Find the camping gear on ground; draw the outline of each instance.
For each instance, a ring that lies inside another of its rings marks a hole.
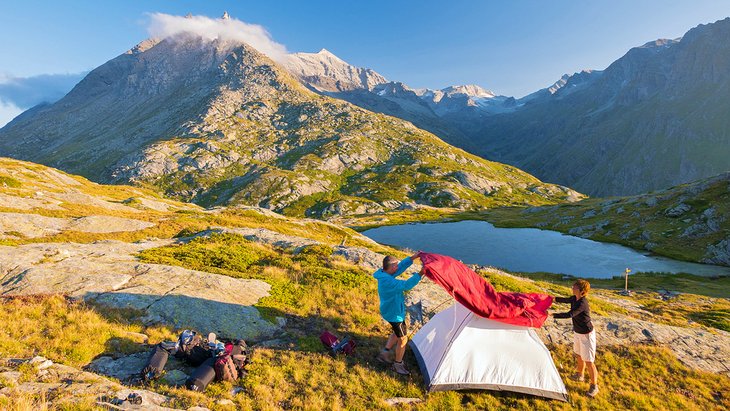
[[[475,389],[503,390],[529,394],[567,401],[567,391],[553,362],[550,353],[533,328],[506,323],[481,317],[458,302],[438,313],[415,334],[409,343],[415,354],[426,384],[428,391]]]
[[[497,292],[490,283],[459,261],[447,256],[429,253],[419,253],[423,266],[422,274],[441,286],[461,304],[473,312],[482,317],[509,324],[539,328],[547,318],[547,310],[552,304],[553,300],[552,296],[536,293],[519,293]]]
[[[204,391],[207,386],[212,382],[216,375],[214,367],[216,359],[211,357],[206,360],[192,372],[188,379],[185,382],[185,386],[192,391]]]
[[[168,360],[169,353],[163,346],[161,343],[154,346],[146,363],[145,366],[141,372],[141,379],[146,382],[159,378],[164,372],[164,367]]]
[[[342,353],[346,355],[349,355],[353,353],[356,345],[356,342],[348,336],[346,336],[341,340],[327,330],[324,330],[320,336],[320,340],[326,348],[330,349],[330,354],[335,355]]]
[[[164,349],[170,354],[175,355],[179,347],[179,342],[177,341],[164,341],[159,343],[160,346]]]
[[[228,343],[218,342],[214,344],[212,348],[213,356],[216,357],[224,355],[228,355],[232,349],[232,343]]]
[[[189,330],[183,330],[177,342],[162,342],[154,346],[148,360],[140,374],[142,381],[146,382],[158,378],[163,374],[165,365],[171,352],[189,365],[197,367],[184,384],[193,391],[202,391],[213,379],[227,381],[236,381],[244,372],[244,368],[248,363],[249,355],[248,348],[244,340],[238,340],[224,342],[212,339],[208,341],[202,339],[196,332]],[[208,338],[215,338],[215,334],[211,333]]]
[[[196,367],[202,364],[206,360],[211,357],[211,352],[207,349],[203,340],[195,331],[188,330],[184,330],[181,334],[178,341],[178,349],[175,356],[189,364]]]

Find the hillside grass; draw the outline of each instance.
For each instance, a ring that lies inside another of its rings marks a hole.
[[[647,345],[599,346],[597,363],[601,372],[601,395],[592,401],[583,395],[588,386],[568,379],[574,365],[571,350],[568,345],[548,346],[570,393],[570,404],[515,394],[484,391],[426,393],[415,359],[409,349],[405,359],[414,375],[403,379],[373,360],[391,330],[379,316],[376,285],[370,273],[332,254],[330,246],[308,246],[296,252],[250,242],[235,234],[213,234],[183,243],[144,251],[139,257],[144,262],[177,265],[239,278],[259,278],[272,284],[271,294],[256,305],[267,318],[286,317],[287,325],[280,336],[281,346],[256,349],[248,373],[235,384],[244,388],[241,394],[231,395],[231,383],[214,383],[202,394],[154,382],[151,389],[172,396],[171,406],[187,407],[199,405],[215,410],[250,409],[383,409],[388,397],[417,397],[424,402],[400,408],[421,410],[502,409],[726,409],[730,407],[730,377],[695,371],[681,364],[666,348]],[[140,321],[140,312],[86,304],[60,296],[8,297],[0,300],[0,357],[30,357],[40,354],[60,363],[82,367],[99,355],[130,353],[149,349],[136,333],[148,334],[150,343],[174,339],[179,331],[164,326],[146,327]],[[261,228],[320,241],[326,245],[346,244],[398,255],[404,253],[369,242],[351,230],[323,222],[280,218],[244,208],[207,211],[192,206],[161,212],[145,209],[140,213],[130,210],[122,211],[63,202],[60,210],[0,210],[74,219],[94,213],[152,221],[156,226],[136,232],[99,234],[71,232],[35,239],[21,237],[0,242],[9,245],[36,242],[90,242],[101,240],[139,241],[154,238],[188,237],[213,227],[242,227]],[[719,299],[728,288],[726,277],[717,279],[639,274],[631,276],[630,288],[638,293],[626,298],[638,303],[657,322],[687,326],[703,325],[727,330],[729,308],[727,299]],[[501,291],[544,292],[568,296],[571,279],[545,274],[530,274],[532,282],[486,269],[480,272]],[[44,166],[33,166],[24,171],[14,163],[7,168],[20,187],[7,182],[0,184],[1,193],[30,195],[35,191],[64,190],[38,179],[34,173],[46,173]],[[614,301],[623,279],[591,280],[596,298],[590,301],[596,315],[637,315]],[[139,197],[153,194],[137,188],[99,186],[77,177],[79,191],[135,208],[140,207]],[[359,345],[354,356],[334,358],[326,354],[317,337],[323,329],[354,337]],[[46,399],[15,393],[11,400],[0,396],[0,409],[50,409]],[[441,209],[389,214],[394,219],[440,219],[446,215]],[[688,293],[666,301],[658,299],[658,289],[676,290],[681,287]],[[483,213],[452,213],[447,218],[474,219]],[[76,409],[93,409],[93,404],[78,404]],[[219,405],[221,399],[230,399],[234,406]]]
[[[272,296],[261,301],[257,307],[287,317],[287,346],[281,349],[259,348],[247,375],[242,382],[246,395],[231,396],[226,386],[208,389],[208,394],[233,400],[239,408],[259,410],[288,409],[379,409],[385,407],[384,399],[397,396],[423,398],[424,402],[402,408],[432,410],[453,409],[570,409],[572,405],[514,394],[479,391],[432,393],[427,395],[423,391],[422,378],[412,355],[408,353],[406,360],[414,374],[408,378],[401,378],[373,360],[388,333],[388,327],[380,320],[377,310],[376,283],[361,269],[331,256],[328,248],[319,246],[304,249],[299,255],[251,243],[232,235],[215,235],[194,240],[187,244],[147,250],[140,255],[144,261],[172,264],[245,278],[264,278],[273,283]],[[668,405],[675,409],[701,409],[727,405],[729,377],[690,370],[684,366],[666,349],[653,346],[599,347],[599,365],[602,374],[601,385],[603,393],[592,401],[583,395],[588,385],[573,382],[567,378],[572,372],[573,362],[572,353],[569,346],[550,346],[551,352],[569,390],[571,404],[580,408],[611,409],[657,409]],[[569,295],[569,285],[540,281],[532,282],[487,271],[481,273],[501,291],[544,292]],[[351,335],[359,342],[357,352],[353,357],[333,358],[324,354],[316,335],[323,329],[329,329],[340,335]],[[166,387],[158,387],[164,392],[176,396],[176,405],[187,406],[201,403],[215,405],[209,397]],[[621,307],[596,298],[591,304],[596,314],[627,313]]]
[[[4,297],[0,300],[0,357],[31,357],[39,355],[58,362],[77,367],[83,366],[92,361],[95,357],[112,349],[122,353],[129,353],[141,351],[139,333],[148,335],[152,344],[172,337],[170,329],[165,327],[147,327],[129,322],[123,310],[104,309],[99,310],[79,301],[71,300],[59,295],[48,296]]]
[[[597,241],[617,243],[641,250],[649,250],[656,254],[679,260],[699,262],[706,257],[708,246],[718,243],[730,234],[730,222],[726,217],[730,211],[730,192],[727,179],[718,177],[689,184],[680,185],[666,190],[629,197],[597,198],[527,210],[523,208],[509,207],[487,210],[477,215],[499,227],[530,227],[543,228],[568,233],[572,230],[585,230],[584,236]],[[688,205],[690,209],[676,216],[670,216],[667,212],[680,204]],[[711,229],[707,224],[711,218],[717,227]],[[600,229],[590,228],[602,224]]]
[[[326,255],[324,249],[316,248],[304,253],[299,262],[304,269],[299,270],[293,259],[291,267],[274,269],[267,263],[292,257],[288,253],[262,249],[251,244],[233,245],[225,235],[178,250],[175,258],[185,265],[214,268],[238,276],[278,275],[281,279],[290,275],[279,270],[302,273],[294,280],[306,290],[303,300],[290,301],[274,298],[276,308],[286,315],[289,323],[284,346],[276,348],[256,348],[247,374],[236,383],[245,390],[234,396],[231,383],[212,383],[204,393],[195,393],[156,382],[149,388],[172,397],[171,407],[205,406],[213,410],[249,409],[254,410],[300,409],[305,410],[386,409],[385,399],[393,397],[417,397],[423,402],[399,407],[414,410],[454,410],[509,409],[527,410],[596,409],[679,409],[698,410],[727,408],[730,404],[730,377],[691,370],[683,365],[665,348],[648,345],[599,347],[597,364],[601,373],[601,392],[595,400],[585,397],[588,383],[578,383],[569,379],[574,363],[569,345],[550,345],[549,349],[569,392],[569,404],[518,394],[481,391],[424,392],[422,376],[409,349],[405,359],[414,375],[401,378],[373,359],[390,331],[377,314],[377,299],[373,297],[375,284],[364,271],[359,273],[364,282],[347,280],[347,274],[357,269]],[[29,357],[40,354],[64,364],[83,366],[97,355],[144,350],[147,346],[128,338],[128,331],[150,334],[150,343],[174,338],[175,333],[170,328],[145,328],[133,320],[135,313],[101,308],[72,301],[59,296],[5,299],[0,306],[0,332],[5,343],[0,347],[3,356]],[[324,327],[340,335],[352,335],[358,343],[356,353],[349,357],[330,357],[316,338]],[[487,274],[499,289],[529,291],[539,286],[518,279]],[[43,408],[41,399],[24,396],[2,404],[5,409],[27,409],[27,403]],[[321,275],[307,271],[316,267],[314,261],[324,263],[330,274],[339,273],[343,276]],[[311,305],[307,302],[329,295],[330,299]],[[192,263],[197,256],[205,256],[202,264]],[[232,400],[234,406],[218,404],[224,399]],[[172,258],[166,247],[160,254]],[[305,296],[312,292],[320,293],[316,298]],[[372,321],[363,321],[363,315],[372,317]],[[22,327],[18,327],[17,318],[23,318]],[[203,250],[217,250],[212,255]]]

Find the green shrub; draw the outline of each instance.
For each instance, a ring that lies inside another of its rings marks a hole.
[[[16,188],[20,188],[22,184],[21,183],[21,182],[13,178],[8,176],[0,175],[0,187],[5,186],[3,187]]]

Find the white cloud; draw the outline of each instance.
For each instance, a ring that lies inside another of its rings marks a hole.
[[[0,73],[0,100],[22,109],[26,109],[43,102],[52,103],[58,100],[68,93],[87,73],[59,74],[46,74],[29,77],[15,77],[11,75]]]
[[[14,118],[18,115],[23,112],[23,110],[11,103],[7,103],[0,99],[0,127],[4,126]]]
[[[227,19],[214,19],[203,16],[192,16],[186,17],[169,15],[162,13],[150,13],[151,20],[148,30],[152,37],[163,39],[186,33],[196,34],[206,39],[213,40],[218,39],[239,41],[244,42],[275,60],[280,61],[288,54],[285,46],[274,41],[271,36],[262,26],[248,23],[233,18]]]

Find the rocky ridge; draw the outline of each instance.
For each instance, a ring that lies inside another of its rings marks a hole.
[[[474,209],[494,206],[557,203],[577,195],[572,189],[545,184],[513,167],[493,163],[459,150],[405,121],[378,114],[309,91],[281,67],[246,44],[225,40],[206,41],[193,35],[149,40],[90,72],[67,96],[54,104],[22,115],[0,130],[0,154],[43,163],[102,182],[132,183],[157,189],[170,196],[206,206],[240,204],[258,206],[293,215],[325,218],[335,215],[384,212],[395,209],[425,206],[454,209]],[[478,192],[453,177],[458,171],[501,188],[488,194]]]
[[[727,171],[730,129],[725,119],[728,106],[730,51],[724,40],[730,32],[730,18],[692,28],[679,40],[657,40],[632,49],[601,72],[583,73],[568,80],[556,93],[532,100],[513,113],[485,118],[474,139],[481,149],[474,152],[487,158],[512,164],[546,180],[568,185],[593,196],[634,195],[709,177]]]
[[[544,180],[566,185],[593,196],[633,195],[705,178],[727,171],[730,129],[726,120],[730,53],[726,43],[730,22],[729,18],[692,28],[680,40],[661,39],[633,48],[604,70],[583,70],[572,75],[567,74],[552,85],[521,98],[501,96],[470,86],[459,86],[441,90],[415,89],[396,81],[346,90],[323,90],[325,94],[343,99],[361,107],[405,119],[472,153],[521,168]],[[323,74],[312,70],[307,77],[299,77],[305,84],[311,84]]]

